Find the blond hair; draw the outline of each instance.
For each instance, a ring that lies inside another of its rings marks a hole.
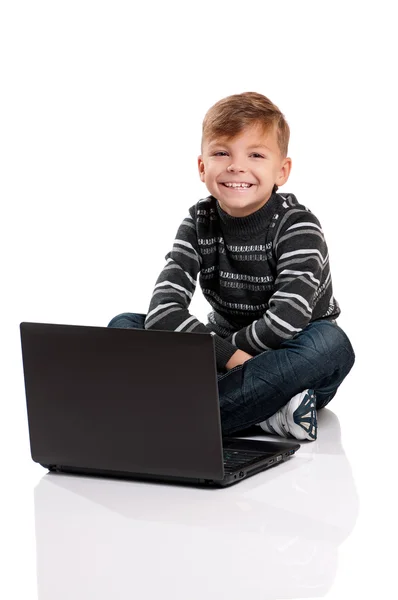
[[[270,131],[276,130],[278,147],[282,158],[287,157],[290,134],[290,128],[279,108],[263,95],[256,92],[245,92],[240,94],[234,94],[220,100],[208,110],[203,120],[202,129],[201,151],[203,154],[203,140],[211,140],[218,137],[234,138],[247,127],[259,124],[264,134]],[[278,187],[275,183],[273,193],[277,191]]]

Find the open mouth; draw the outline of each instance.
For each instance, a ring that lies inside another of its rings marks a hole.
[[[223,186],[230,190],[236,191],[240,191],[240,192],[249,190],[252,186],[254,184],[236,185],[228,185],[224,183],[222,183]]]

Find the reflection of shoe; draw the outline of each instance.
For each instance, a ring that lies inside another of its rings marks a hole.
[[[300,393],[295,395],[289,402],[273,415],[258,425],[267,433],[276,434],[285,437],[293,437],[300,440],[316,440],[317,436],[317,418],[315,392],[311,389],[307,389]]]

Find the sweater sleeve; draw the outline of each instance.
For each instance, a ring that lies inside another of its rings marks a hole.
[[[319,221],[311,212],[303,209],[293,209],[283,216],[274,240],[274,254],[276,261],[276,276],[273,293],[269,300],[267,310],[260,319],[230,335],[226,339],[249,354],[255,355],[270,349],[277,349],[284,341],[292,338],[305,328],[312,318],[314,306],[319,298],[332,293],[332,288],[327,245]]]
[[[232,355],[236,352],[237,348],[229,342],[213,332],[188,311],[196,286],[197,277],[201,267],[202,259],[199,248],[194,218],[195,214],[195,207],[190,207],[188,216],[184,218],[178,229],[172,249],[165,257],[166,263],[156,282],[143,328],[150,329],[212,334],[214,340],[216,357],[217,370],[223,370]]]

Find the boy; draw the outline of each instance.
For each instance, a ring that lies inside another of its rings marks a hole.
[[[222,428],[224,436],[256,425],[266,432],[299,439],[315,440],[317,436],[317,411],[329,402],[354,364],[355,356],[350,341],[335,321],[341,312],[333,293],[327,246],[319,221],[292,193],[277,194],[278,188],[288,180],[292,162],[287,156],[290,131],[282,113],[268,98],[254,91],[223,98],[209,109],[204,119],[201,152],[198,161],[199,174],[211,195],[189,208],[189,213],[179,226],[172,250],[166,256],[166,265],[157,279],[147,315],[124,313],[111,320],[109,327],[130,327],[187,332],[209,332],[214,336]],[[203,293],[213,309],[205,326],[188,312],[198,276]]]

